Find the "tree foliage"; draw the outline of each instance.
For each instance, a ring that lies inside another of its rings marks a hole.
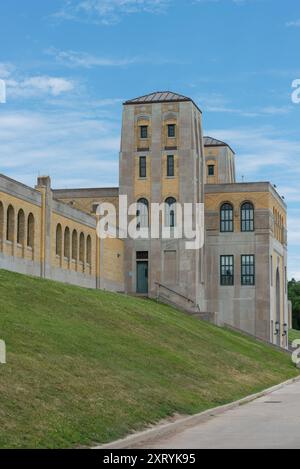
[[[292,303],[292,312],[293,324],[293,328],[296,329],[300,330],[300,282],[295,280],[296,279],[293,279],[289,282],[288,287],[288,293],[289,299]]]

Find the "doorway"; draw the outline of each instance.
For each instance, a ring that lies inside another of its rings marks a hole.
[[[148,294],[148,261],[139,261],[141,262],[137,262],[137,270],[136,268],[137,276],[137,293],[142,294]]]

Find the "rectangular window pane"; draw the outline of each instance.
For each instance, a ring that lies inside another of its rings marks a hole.
[[[233,254],[228,256],[221,256],[220,259],[220,282],[222,286],[234,285],[234,258]]]
[[[168,127],[168,137],[171,138],[175,137],[175,124],[169,124]]]
[[[172,177],[174,176],[174,156],[172,155],[168,155],[167,158],[167,176]]]
[[[146,139],[148,136],[148,126],[143,126],[145,125],[141,126],[140,127],[140,136],[142,139]]]
[[[146,163],[146,158],[147,157],[143,156],[139,158],[139,177],[143,178],[146,177],[147,170]]]
[[[241,284],[245,286],[250,286],[255,285],[255,256],[253,255],[242,255],[241,258]]]
[[[209,176],[213,176],[214,174],[214,167],[215,169],[214,165],[208,165],[208,174]]]

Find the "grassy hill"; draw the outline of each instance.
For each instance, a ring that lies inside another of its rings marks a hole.
[[[297,372],[287,355],[236,333],[218,328],[185,315],[170,307],[150,301],[104,292],[88,290],[7,272],[0,270],[0,338],[6,341],[8,363],[0,366],[0,447],[74,447],[110,441],[176,413],[190,414],[237,399],[295,376]]]

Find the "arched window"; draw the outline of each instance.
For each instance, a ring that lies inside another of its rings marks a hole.
[[[3,204],[4,203],[0,202],[0,239],[4,238],[3,237],[4,221],[4,209]]]
[[[6,239],[9,241],[13,242],[14,240],[14,230],[15,224],[14,213],[14,209],[11,204],[8,208],[7,211],[7,226]]]
[[[65,228],[64,237],[64,257],[68,259],[70,259],[70,231],[68,227]]]
[[[249,202],[246,202],[242,204],[241,209],[241,231],[244,232],[254,231],[254,208],[253,204]]]
[[[233,206],[229,203],[225,203],[221,206],[220,213],[220,231],[223,232],[233,232]]]
[[[167,227],[174,228],[176,224],[176,199],[172,197],[170,197],[166,199],[165,204],[165,226]]]
[[[62,228],[60,224],[58,224],[56,230],[56,255],[61,256],[62,254]]]
[[[78,257],[78,238],[77,231],[75,230],[73,230],[72,237],[72,260],[74,260],[76,261]]]
[[[35,228],[34,216],[31,212],[28,217],[27,232],[27,246],[33,249],[34,247]]]
[[[25,215],[23,210],[21,208],[18,213],[17,224],[17,243],[22,245],[23,247],[25,240]]]
[[[87,263],[91,265],[92,257],[92,247],[91,236],[89,235],[87,236],[86,245],[87,259]]]
[[[79,249],[79,260],[83,263],[84,263],[85,257],[85,238],[83,233],[80,234]]]
[[[149,204],[147,199],[143,198],[142,198],[138,200],[137,205],[138,205],[137,214],[138,223],[137,224],[138,228],[148,228],[149,224]]]

